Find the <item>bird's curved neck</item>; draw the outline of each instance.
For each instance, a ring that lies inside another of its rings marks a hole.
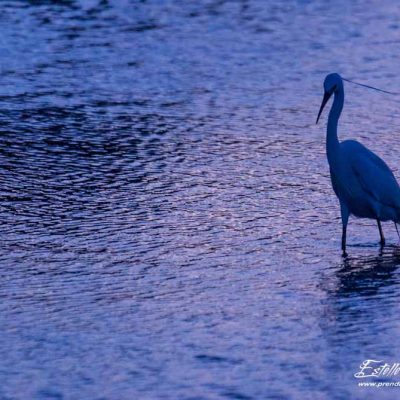
[[[338,153],[339,147],[339,143],[337,131],[338,123],[343,107],[344,101],[344,93],[343,89],[335,91],[334,100],[328,117],[327,134],[326,147],[328,160],[330,164]]]

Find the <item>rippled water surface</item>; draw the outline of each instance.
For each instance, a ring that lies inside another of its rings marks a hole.
[[[400,250],[393,225],[384,223],[388,246],[380,253],[378,231],[373,221],[350,220],[348,260],[340,256],[341,223],[337,201],[331,189],[325,151],[326,111],[319,125],[315,125],[325,74],[332,72],[383,88],[399,91],[400,10],[396,1],[313,2],[303,1],[74,1],[25,1],[2,1],[0,5],[0,298],[0,399],[243,399],[392,399],[400,396],[399,388],[377,389],[359,388],[353,375],[366,358],[400,363],[399,313],[400,293]],[[382,156],[400,178],[399,99],[346,84],[346,104],[340,124],[340,138],[356,138]]]

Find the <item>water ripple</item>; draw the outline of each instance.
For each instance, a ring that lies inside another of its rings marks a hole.
[[[398,6],[389,0],[378,8],[371,2],[336,3],[239,1],[171,2],[96,1],[9,1],[1,3],[0,170],[0,278],[0,322],[3,340],[0,346],[0,397],[6,399],[116,399],[206,399],[360,398],[353,376],[362,360],[378,355],[388,362],[398,361],[399,248],[394,226],[384,225],[389,245],[380,252],[376,226],[369,221],[351,221],[349,232],[349,259],[340,258],[340,214],[331,188],[325,155],[324,128],[314,125],[325,73],[334,71],[386,89],[397,86],[398,67],[397,34]],[[394,140],[399,112],[395,99],[348,86],[340,137],[358,139],[382,156],[398,175],[397,163],[400,145]],[[381,389],[382,399],[394,396]]]

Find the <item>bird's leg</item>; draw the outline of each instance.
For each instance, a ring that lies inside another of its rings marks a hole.
[[[343,257],[347,257],[346,246],[346,238],[347,224],[343,224],[342,229],[342,253]]]
[[[380,242],[381,246],[384,246],[385,244],[385,240],[383,232],[381,225],[381,223],[379,219],[377,219],[378,229],[379,227],[380,238]]]
[[[342,229],[342,255],[343,257],[347,257],[346,246],[346,236],[349,213],[347,206],[342,203],[341,204],[341,209]]]
[[[398,229],[397,224],[398,223],[394,222],[397,234],[399,239],[400,239],[400,234]]]

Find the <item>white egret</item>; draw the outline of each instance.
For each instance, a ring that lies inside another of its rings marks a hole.
[[[391,170],[383,160],[360,143],[353,140],[339,142],[337,133],[338,121],[342,111],[344,102],[344,93],[343,80],[339,74],[333,73],[326,76],[324,83],[324,95],[317,119],[317,124],[324,107],[333,93],[334,99],[328,118],[326,144],[326,149],[332,185],[340,204],[342,224],[342,247],[343,255],[346,256],[346,232],[349,216],[353,215],[360,218],[368,218],[376,220],[379,229],[381,246],[385,245],[385,240],[380,221],[392,221],[396,223],[400,222],[400,188]]]

